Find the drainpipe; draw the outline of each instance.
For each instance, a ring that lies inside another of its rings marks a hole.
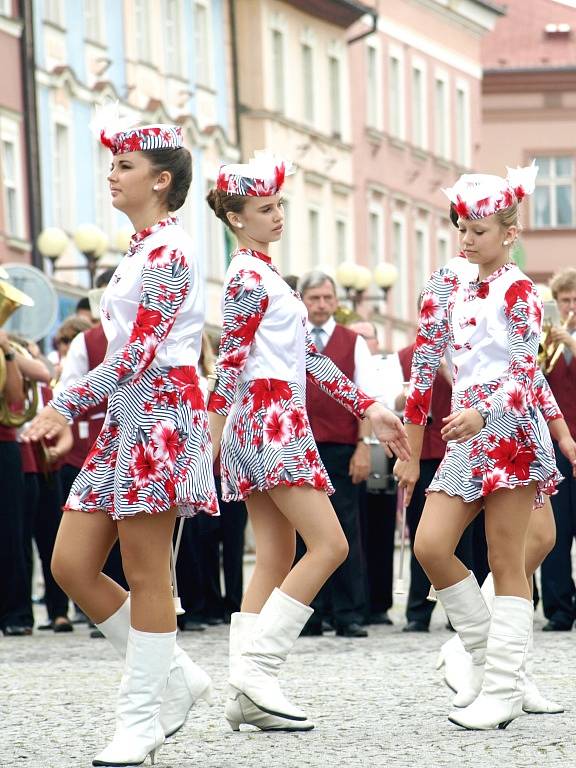
[[[228,5],[229,11],[231,42],[231,54],[233,94],[234,106],[235,124],[236,142],[241,151],[242,148],[241,133],[240,105],[239,88],[238,53],[237,40],[237,29],[235,0],[229,0]]]
[[[42,227],[42,206],[40,176],[39,142],[35,76],[36,69],[34,45],[33,6],[32,0],[20,0],[20,13],[23,23],[21,43],[21,54],[25,133],[27,145],[27,163],[28,205],[30,236],[32,249],[31,258],[32,265],[43,270],[43,259],[36,245],[36,241]]]

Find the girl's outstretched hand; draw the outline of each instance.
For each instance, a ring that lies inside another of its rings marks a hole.
[[[408,460],[411,454],[407,435],[401,420],[390,410],[378,403],[374,403],[366,409],[365,415],[370,419],[374,433],[377,438],[384,447],[389,457],[395,454],[399,459]]]
[[[21,439],[25,442],[35,442],[44,438],[49,440],[50,439],[58,438],[64,430],[68,428],[68,422],[66,418],[49,405],[46,405],[28,425],[21,435]]]

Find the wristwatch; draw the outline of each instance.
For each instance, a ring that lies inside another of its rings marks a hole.
[[[358,443],[362,443],[365,445],[372,445],[372,438],[368,436],[362,436],[364,437],[359,437],[357,441]]]

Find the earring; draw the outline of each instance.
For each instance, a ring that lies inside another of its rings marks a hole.
[[[243,224],[242,223],[239,223],[236,225],[238,229],[239,227],[240,229],[243,228]]]
[[[158,185],[154,185],[153,188],[154,191],[158,191]]]
[[[504,240],[502,244],[504,245],[502,246],[508,246],[510,244],[508,240]]]

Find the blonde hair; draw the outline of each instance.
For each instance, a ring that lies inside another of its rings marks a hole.
[[[495,215],[500,225],[506,229],[513,226],[517,227],[520,232],[521,228],[519,218],[519,213],[518,202],[516,201],[509,206],[495,213]]]
[[[549,286],[553,297],[556,301],[559,293],[576,290],[576,268],[570,267],[553,276],[550,281]]]

